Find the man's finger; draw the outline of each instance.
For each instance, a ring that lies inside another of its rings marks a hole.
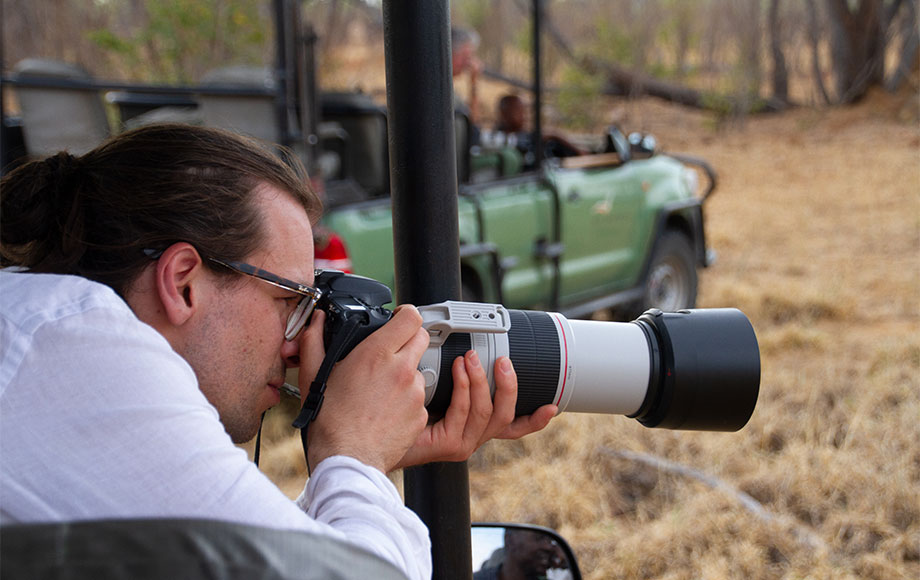
[[[492,397],[485,370],[476,351],[472,350],[466,353],[464,357],[465,368],[470,377],[470,409],[464,434],[466,439],[471,440],[474,445],[478,446],[483,440],[482,434],[487,430],[494,415]]]
[[[323,334],[325,318],[325,312],[319,310],[315,310],[308,325],[301,334],[299,338],[300,376],[307,375],[312,378],[318,370],[325,356],[325,351],[323,338]]]
[[[470,379],[465,366],[465,361],[463,357],[457,357],[452,364],[453,388],[450,403],[443,418],[445,431],[449,433],[456,431],[462,434],[469,413],[470,405],[469,391],[470,387]]]
[[[516,439],[528,434],[538,431],[546,427],[550,421],[558,413],[558,407],[555,405],[545,405],[538,408],[535,412],[530,415],[518,417],[494,438],[503,439]]]
[[[385,352],[397,353],[406,346],[413,352],[418,351],[419,358],[424,349],[419,352],[420,343],[424,342],[424,347],[427,348],[427,333],[423,342],[418,335],[422,322],[422,317],[416,308],[411,305],[400,305],[395,309],[391,318],[385,325],[370,335],[364,342]]]
[[[491,413],[488,424],[482,432],[479,438],[478,444],[482,444],[505,430],[514,419],[517,396],[517,378],[511,362],[507,357],[500,357],[495,363],[493,371],[495,390],[490,409]]]

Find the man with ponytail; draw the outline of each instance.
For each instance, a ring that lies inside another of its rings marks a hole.
[[[16,168],[0,184],[0,524],[135,518],[203,518],[321,534],[347,540],[390,561],[412,579],[431,576],[428,530],[404,505],[385,473],[415,463],[462,460],[492,437],[517,437],[543,427],[555,411],[549,406],[529,417],[513,419],[517,381],[507,358],[495,364],[496,390],[493,404],[486,375],[473,352],[455,361],[453,402],[445,418],[428,426],[418,362],[429,342],[418,311],[409,304],[397,308],[390,322],[358,345],[332,372],[322,411],[310,428],[309,463],[313,470],[299,499],[291,501],[234,445],[255,437],[263,412],[278,403],[286,369],[299,366],[303,394],[323,359],[323,312],[314,311],[312,226],[323,211],[300,166],[284,162],[261,144],[225,131],[181,125],[154,125],[121,134],[80,157],[63,152]]]

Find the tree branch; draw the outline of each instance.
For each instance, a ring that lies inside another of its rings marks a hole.
[[[778,517],[767,511],[762,504],[748,494],[735,488],[720,480],[697,469],[659,457],[648,454],[624,450],[616,450],[602,447],[598,450],[607,455],[645,464],[656,469],[696,480],[715,490],[723,493],[734,499],[746,510],[762,521],[784,525],[790,525],[796,539],[813,549],[829,551],[829,547],[819,536],[796,523],[784,522]]]

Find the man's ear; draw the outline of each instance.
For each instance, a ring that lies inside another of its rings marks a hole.
[[[180,242],[169,247],[157,261],[155,285],[164,311],[170,323],[175,326],[180,326],[189,320],[200,306],[201,285],[205,268],[202,258],[191,244]]]

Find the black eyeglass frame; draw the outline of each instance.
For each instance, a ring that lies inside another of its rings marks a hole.
[[[244,262],[217,259],[208,257],[207,260],[241,274],[246,275],[299,295],[303,297],[289,316],[284,335],[285,339],[289,341],[294,340],[310,318],[322,293],[320,289],[287,279],[265,270]],[[144,249],[143,253],[149,258],[155,260],[159,259],[164,250]],[[314,270],[315,275],[319,274],[322,270]]]
[[[284,335],[286,340],[291,341],[295,339],[310,318],[322,293],[320,289],[293,281],[247,263],[236,261],[218,259],[208,257],[209,261],[234,271],[299,295],[303,297],[289,316]]]

